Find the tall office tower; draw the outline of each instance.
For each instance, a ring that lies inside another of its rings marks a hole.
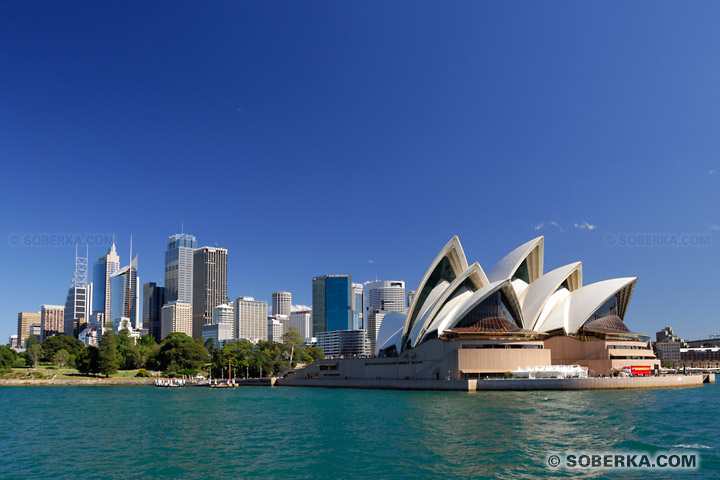
[[[364,296],[363,284],[352,283],[352,325],[351,329],[355,330],[364,329],[364,314],[363,310]]]
[[[193,297],[193,254],[197,246],[196,238],[192,235],[182,233],[169,236],[168,245],[165,255],[165,303],[176,301],[183,303],[192,303]]]
[[[406,299],[405,292],[405,285],[404,281],[373,281],[365,283],[366,293],[366,305],[365,309],[367,324],[368,338],[370,342],[372,352],[375,351],[377,337],[384,315],[391,312],[404,312]]]
[[[267,312],[268,308],[266,302],[257,301],[252,297],[240,297],[236,299],[234,307],[235,317],[235,326],[236,338],[249,340],[256,344],[258,340],[263,340],[267,339]]]
[[[278,343],[282,343],[283,339],[282,338],[284,332],[283,325],[279,320],[272,317],[269,317],[267,321],[267,340]]]
[[[20,347],[24,347],[30,334],[30,326],[34,324],[41,324],[41,312],[18,312],[18,329],[17,333],[18,337],[18,343]]]
[[[289,315],[291,311],[292,305],[292,296],[290,292],[273,292],[272,295],[272,315]]]
[[[137,255],[129,265],[112,275],[111,280],[111,302],[110,317],[106,317],[106,321],[111,321],[115,326],[119,325],[123,318],[129,319],[130,324],[134,330],[142,329],[142,318],[140,314],[139,279],[137,273],[138,259]]]
[[[413,300],[416,293],[416,291],[414,290],[411,290],[407,291],[407,297],[406,308],[409,308],[411,305]]]
[[[221,324],[227,324],[231,325],[229,333],[231,339],[236,338],[234,334],[235,329],[234,308],[234,304],[230,302],[228,303],[219,305],[214,308],[213,313],[213,325]]]
[[[65,307],[60,305],[41,305],[41,326],[42,336],[41,341],[52,336],[63,334],[64,330],[64,311]]]
[[[313,278],[313,337],[321,332],[339,330],[350,330],[352,326],[352,296],[351,291],[352,279],[351,275],[326,275]]]
[[[212,324],[213,310],[216,306],[227,303],[227,249],[215,247],[202,247],[194,251],[193,258],[193,292],[192,296],[193,314],[193,338],[202,338],[202,326]]]
[[[92,301],[93,313],[103,313],[105,319],[110,319],[111,298],[110,278],[119,270],[120,260],[117,254],[114,240],[106,255],[98,259],[93,265],[93,296]]]
[[[150,282],[143,285],[143,310],[142,319],[143,328],[147,329],[149,334],[154,337],[158,344],[162,339],[161,331],[162,317],[162,308],[165,303],[165,291],[164,287],[157,286],[155,282]]]
[[[188,303],[182,303],[174,301],[167,304],[162,307],[161,337],[164,338],[171,333],[178,332],[183,333],[192,337],[192,305]]]
[[[64,315],[64,331],[65,335],[77,337],[79,333],[89,325],[89,320],[92,313],[92,284],[88,285],[88,256],[82,257],[78,256],[76,244],[75,266],[70,286],[66,300]]]
[[[307,309],[305,310],[296,310],[291,312],[289,318],[289,329],[296,329],[303,339],[309,339],[312,335],[312,309]]]

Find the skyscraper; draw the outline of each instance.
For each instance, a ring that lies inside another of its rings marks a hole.
[[[41,325],[41,312],[20,312],[18,315],[18,345],[23,348],[30,334],[31,325]],[[39,336],[37,340],[40,340]]]
[[[116,326],[120,324],[122,318],[128,318],[133,329],[137,330],[142,328],[142,318],[140,315],[139,278],[137,274],[138,258],[136,256],[129,265],[112,275],[110,284],[111,286],[111,301],[110,316],[106,317],[106,321],[110,321]]]
[[[289,316],[291,311],[292,303],[292,294],[289,292],[273,292],[272,295],[272,315],[284,315]]]
[[[191,336],[193,324],[192,321],[192,305],[188,303],[182,303],[174,301],[163,306],[162,310],[161,337],[164,338],[171,333],[178,332]]]
[[[352,283],[352,329],[357,330],[365,328],[364,323],[363,302],[364,304],[364,290],[362,284]]]
[[[277,319],[272,317],[268,317],[267,324],[267,340],[278,343],[282,343],[283,339],[282,338],[284,331],[283,325],[281,321]]]
[[[352,279],[351,275],[326,275],[313,278],[313,337],[321,332],[339,330],[352,330],[352,295],[351,291]]]
[[[267,339],[267,302],[257,301],[252,297],[240,297],[236,299],[234,307],[235,319],[235,334],[237,339],[246,339],[254,342]]]
[[[182,233],[169,236],[168,245],[165,255],[165,303],[176,301],[183,303],[192,303],[193,297],[193,254],[197,246],[196,238],[192,235]]]
[[[119,269],[120,260],[117,254],[114,241],[108,251],[108,253],[96,261],[93,266],[93,294],[92,301],[93,313],[102,313],[105,319],[110,319],[111,296],[110,279]]]
[[[193,338],[202,338],[202,326],[212,324],[213,310],[216,306],[227,303],[227,249],[215,247],[202,247],[194,251],[193,258],[193,293],[192,297],[193,313]]]
[[[66,300],[64,315],[64,331],[65,335],[77,337],[80,332],[87,326],[90,317],[92,313],[92,284],[88,284],[88,261],[87,252],[85,257],[78,256],[76,244],[75,266],[70,286]]]
[[[220,324],[230,324],[229,338],[236,338],[235,333],[235,324],[234,305],[233,301],[228,303],[219,305],[214,308],[213,313],[213,325]]]
[[[65,307],[60,305],[41,305],[41,326],[42,336],[41,340],[57,335],[63,334],[64,328],[64,311]]]
[[[404,312],[406,299],[405,294],[405,285],[404,281],[374,281],[365,283],[366,295],[365,301],[366,305],[365,310],[368,336],[371,346],[371,351],[375,352],[375,345],[382,320],[385,314],[392,312]]]
[[[153,281],[143,285],[143,313],[142,317],[143,323],[143,328],[148,329],[149,334],[154,337],[157,342],[160,342],[162,338],[161,334],[162,316],[162,308],[165,303],[164,293],[165,289],[156,285]]]
[[[312,337],[312,309],[307,309],[305,310],[295,310],[290,313],[289,320],[289,329],[296,329],[303,339],[307,339]]]
[[[410,308],[410,307],[412,304],[412,302],[416,293],[416,291],[414,290],[410,290],[408,291],[407,292],[407,299],[406,308]]]

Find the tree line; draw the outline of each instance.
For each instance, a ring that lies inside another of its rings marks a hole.
[[[194,375],[199,371],[208,371],[214,377],[228,377],[229,369],[233,369],[233,377],[256,377],[277,375],[299,363],[310,363],[324,356],[320,348],[303,346],[301,335],[292,329],[283,336],[283,343],[260,341],[256,344],[246,340],[235,340],[217,349],[212,339],[205,342],[190,337],[183,333],[171,333],[158,344],[151,335],[143,335],[134,344],[127,329],[114,334],[112,328],[108,328],[96,346],[85,346],[83,342],[73,337],[62,335],[50,337],[40,343],[33,334],[28,340],[26,351],[19,355],[9,347],[0,347],[0,368],[23,367],[34,367],[43,362],[51,362],[60,367],[76,368],[83,375],[111,375],[120,370],[138,370],[138,376],[147,375],[147,370],[160,371],[166,376]]]

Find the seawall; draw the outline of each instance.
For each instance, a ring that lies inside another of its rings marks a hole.
[[[68,379],[0,379],[0,386],[45,386],[49,385],[66,386],[106,386],[129,385],[154,385],[155,378],[136,378],[90,378]]]
[[[341,388],[413,390],[495,391],[567,390],[624,389],[692,387],[702,386],[704,379],[703,375],[670,375],[655,377],[638,377],[546,379],[501,379],[479,380],[408,380],[386,379],[359,379],[297,378],[277,379],[276,386]],[[714,383],[714,375],[710,381]]]

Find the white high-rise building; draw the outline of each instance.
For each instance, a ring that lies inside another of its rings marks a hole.
[[[406,307],[405,285],[404,281],[373,281],[365,283],[365,316],[368,336],[371,346],[371,352],[375,351],[376,340],[384,315],[390,312],[404,312]]]
[[[267,312],[268,308],[266,302],[257,301],[252,297],[240,297],[236,299],[234,307],[235,317],[235,326],[236,338],[249,340],[256,344],[258,341],[267,339]]]
[[[407,293],[407,299],[406,308],[410,308],[410,307],[415,296],[416,292],[415,290],[409,290]]]
[[[213,313],[213,325],[222,324],[228,324],[232,327],[229,331],[230,338],[235,338],[234,329],[235,331],[234,308],[234,303],[228,303],[226,304],[222,304],[214,308]],[[205,333],[204,336],[205,339]]]
[[[161,336],[164,339],[169,333],[178,332],[184,333],[189,336],[192,336],[192,305],[188,303],[175,302],[164,305],[162,309]]]
[[[312,309],[308,308],[301,310],[295,310],[290,313],[289,320],[289,329],[297,329],[297,330],[303,339],[308,340],[312,337]]]
[[[267,323],[268,341],[279,343],[282,343],[283,339],[282,338],[284,332],[283,329],[283,324],[278,320],[269,316]]]
[[[103,319],[110,319],[111,301],[111,278],[119,269],[120,259],[117,253],[114,241],[109,249],[107,254],[99,258],[93,265],[93,272],[92,274],[93,284],[92,313],[103,313]]]
[[[40,339],[41,341],[53,336],[63,334],[64,332],[64,314],[65,306],[61,305],[41,305],[41,330],[42,334]]]
[[[110,321],[117,326],[123,317],[128,318],[133,329],[138,330],[142,328],[142,319],[140,307],[140,291],[138,287],[140,280],[137,274],[138,259],[137,255],[129,265],[112,275],[111,280],[111,300],[110,317],[106,317],[106,321]]]
[[[291,311],[292,305],[292,294],[289,292],[274,292],[272,295],[272,315],[289,315]]]
[[[353,283],[351,289],[352,328],[350,329],[356,330],[365,329],[365,317],[363,309],[364,299],[364,289],[362,284]]]

